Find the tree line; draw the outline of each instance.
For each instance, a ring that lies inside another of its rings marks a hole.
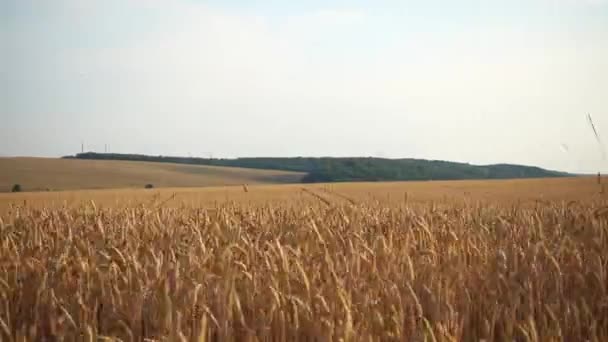
[[[538,167],[507,164],[481,165],[443,161],[416,159],[393,159],[366,157],[288,157],[282,158],[274,157],[237,158],[233,159],[159,156],[132,154],[99,153],[89,152],[63,157],[79,159],[109,160],[139,161],[234,167],[304,172],[306,176],[301,181],[307,183],[326,182],[369,181],[403,181],[485,179],[536,178],[570,176],[566,173],[547,170]]]

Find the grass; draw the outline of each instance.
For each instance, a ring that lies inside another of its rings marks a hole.
[[[39,158],[0,158],[0,192],[9,192],[14,184],[20,184],[25,191],[67,190],[86,189],[127,188],[142,188],[149,183],[157,187],[192,187],[234,185],[246,183],[257,184],[290,183],[299,182],[304,175],[300,173],[270,170],[261,170],[221,167],[142,162],[77,160],[69,159]]]
[[[75,192],[3,195],[4,212],[0,224],[0,339],[8,341],[119,339],[125,341],[157,340],[170,341],[259,341],[266,340],[371,341],[608,341],[608,200],[599,194],[595,177],[561,180],[350,184],[302,186],[258,186],[202,189]],[[49,195],[73,197],[69,205],[47,201]]]

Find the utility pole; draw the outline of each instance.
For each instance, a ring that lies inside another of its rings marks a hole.
[[[81,141],[81,153],[84,153],[84,141]]]

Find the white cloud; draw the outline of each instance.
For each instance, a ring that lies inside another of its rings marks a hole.
[[[363,10],[355,9],[323,9],[315,12],[308,17],[315,17],[323,21],[330,22],[350,22],[359,20],[363,19],[366,15]]]

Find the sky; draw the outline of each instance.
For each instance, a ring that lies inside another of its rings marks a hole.
[[[481,164],[516,163],[574,172],[608,172],[608,160],[604,157],[585,116],[590,112],[600,135],[608,144],[608,0],[473,0],[451,1],[427,0],[275,1],[213,0],[0,0],[0,156],[59,156],[80,152],[82,141],[87,151],[209,157],[291,156],[364,156],[437,159]]]

